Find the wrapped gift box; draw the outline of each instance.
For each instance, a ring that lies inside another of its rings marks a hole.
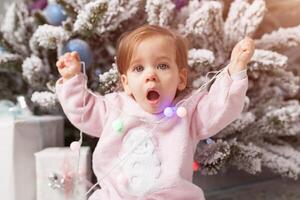
[[[48,148],[35,154],[36,160],[37,191],[37,200],[83,200],[87,199],[86,193],[91,186],[91,153],[89,147],[81,147],[79,157],[79,151],[72,151],[68,147],[64,148]]]
[[[46,147],[59,146],[63,146],[64,142],[64,136],[63,132],[64,128],[64,119],[60,116],[31,116],[24,119],[16,119],[8,115],[0,117],[0,134],[1,138],[0,143],[0,189],[1,199],[10,200],[34,200],[36,196],[36,186],[35,163],[34,153],[40,151]]]

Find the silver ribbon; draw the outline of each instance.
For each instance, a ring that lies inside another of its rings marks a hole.
[[[49,184],[48,182],[48,185],[49,187],[55,190],[59,190],[64,191],[67,181],[70,181],[71,179],[67,177],[60,175],[56,173],[53,172],[48,175]]]

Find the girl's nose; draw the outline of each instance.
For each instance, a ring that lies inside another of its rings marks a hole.
[[[156,70],[151,67],[149,67],[145,70],[147,70],[146,73],[146,82],[151,81],[157,81],[157,76],[155,71]]]
[[[156,81],[157,79],[156,75],[154,73],[150,73],[152,74],[147,75],[146,80],[146,82],[151,81]]]

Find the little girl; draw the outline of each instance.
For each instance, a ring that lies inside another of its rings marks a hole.
[[[246,72],[248,63],[253,54],[254,48],[254,42],[249,38],[245,38],[234,47],[229,65],[219,74],[209,90],[193,93],[186,99],[178,102],[178,94],[186,88],[187,84],[188,68],[187,48],[184,38],[171,31],[161,27],[150,25],[145,25],[121,36],[118,45],[116,59],[121,81],[125,91],[108,94],[104,96],[94,94],[86,88],[86,78],[81,72],[79,55],[75,52],[67,53],[58,60],[57,66],[62,78],[57,81],[56,88],[58,97],[64,111],[71,122],[79,129],[92,136],[100,138],[93,154],[93,169],[101,188],[91,195],[90,200],[205,200],[202,190],[192,183],[193,167],[193,157],[198,142],[214,135],[237,118],[242,111],[248,84],[248,80]]]

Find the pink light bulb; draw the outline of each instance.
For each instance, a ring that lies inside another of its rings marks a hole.
[[[176,112],[177,115],[182,118],[186,116],[187,112],[186,108],[182,107],[179,107]]]

